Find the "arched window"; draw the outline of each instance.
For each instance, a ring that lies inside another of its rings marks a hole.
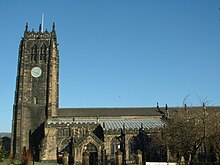
[[[86,150],[91,153],[92,152],[97,152],[97,148],[91,143],[87,144]]]
[[[36,63],[37,61],[37,46],[38,45],[34,44],[31,49],[31,61]]]
[[[111,153],[111,157],[115,158],[116,157],[116,153],[118,150],[118,148],[120,144],[119,140],[118,140],[115,138],[113,138],[110,144],[111,146],[110,145]]]
[[[128,146],[129,154],[129,160],[134,160],[135,158],[135,153],[137,150],[136,138],[135,137],[131,137],[129,140]]]
[[[58,137],[63,137],[63,129],[58,129],[57,133],[58,131]]]
[[[40,55],[40,60],[44,60],[42,61],[46,62],[46,45],[44,43],[41,48]]]

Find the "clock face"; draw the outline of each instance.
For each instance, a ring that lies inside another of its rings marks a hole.
[[[38,67],[34,67],[33,69],[32,67],[31,74],[32,76],[36,78],[41,76],[42,72],[42,70]]]

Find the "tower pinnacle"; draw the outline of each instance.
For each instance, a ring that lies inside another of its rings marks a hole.
[[[28,32],[28,22],[26,22],[25,31],[26,32]]]
[[[53,22],[52,31],[53,32],[55,32],[55,22]]]

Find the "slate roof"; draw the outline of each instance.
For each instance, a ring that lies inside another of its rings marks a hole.
[[[11,133],[7,132],[0,132],[0,138],[6,137],[11,138]]]
[[[163,119],[159,119],[166,113],[166,107],[137,107],[135,108],[58,108],[58,114],[57,118],[52,118],[47,121],[48,124],[99,124],[107,130],[118,130],[124,126],[128,130],[134,130],[139,129],[142,125],[144,129],[149,129],[161,127],[166,123]],[[189,107],[168,107],[169,112],[177,112],[181,110],[185,110],[187,108],[188,111],[203,110],[203,106],[195,107]],[[220,111],[220,106],[206,106],[206,111]],[[146,118],[147,116],[158,117],[160,118]]]
[[[182,107],[168,107],[169,112],[177,112],[182,110],[195,111],[203,110],[203,107],[201,106],[188,106],[184,107],[184,106]],[[205,110],[208,111],[219,111],[220,113],[220,106],[205,106]],[[163,108],[165,107],[161,108],[161,110],[164,114],[166,112],[165,108]]]
[[[156,107],[148,107],[150,108],[138,107],[132,108],[128,107],[130,108],[59,108],[58,111],[58,116],[61,117],[92,117],[97,116],[108,117],[113,116],[111,117],[122,116],[160,116],[164,115],[162,113],[158,111]]]
[[[166,112],[166,108],[164,107],[131,107],[127,108],[59,108],[58,111],[58,116],[61,117],[92,117],[96,116],[103,117],[110,117],[129,116],[163,116]],[[188,111],[203,110],[203,107],[201,106],[188,106],[186,107]],[[219,111],[220,113],[220,106],[206,106],[206,111]],[[168,107],[169,112],[173,112],[183,110],[185,110],[185,107]]]

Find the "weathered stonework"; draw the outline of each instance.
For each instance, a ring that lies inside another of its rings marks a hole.
[[[38,31],[40,32],[28,31],[28,25],[27,25],[19,47],[18,68],[16,83],[16,88],[14,104],[12,127],[12,137],[11,154],[17,158],[21,158],[21,154],[24,147],[29,148],[39,154],[39,147],[44,137],[44,124],[47,118],[55,114],[58,106],[58,68],[59,58],[56,40],[56,34],[54,25],[53,29],[50,33],[46,30],[45,32]],[[38,71],[33,72],[32,69],[37,67]],[[54,112],[52,114],[51,110],[52,108]]]
[[[34,160],[49,161],[56,161],[58,153],[62,154],[66,153],[73,158],[75,164],[82,164],[83,160],[90,164],[108,164],[115,163],[119,144],[120,144],[119,138],[121,135],[120,129],[125,126],[126,132],[125,141],[126,161],[129,163],[135,163],[134,154],[131,147],[133,137],[137,136],[139,128],[149,129],[159,127],[163,124],[161,120],[164,114],[159,108],[59,108],[59,53],[54,23],[51,32],[46,31],[42,32],[29,31],[27,25],[19,47],[18,70],[17,75],[15,97],[13,111],[12,133],[11,154],[17,158],[21,158],[22,149],[25,147],[35,152]],[[40,72],[33,73],[33,67],[40,68]],[[88,157],[82,157],[87,154]],[[64,160],[70,160],[70,157]]]

